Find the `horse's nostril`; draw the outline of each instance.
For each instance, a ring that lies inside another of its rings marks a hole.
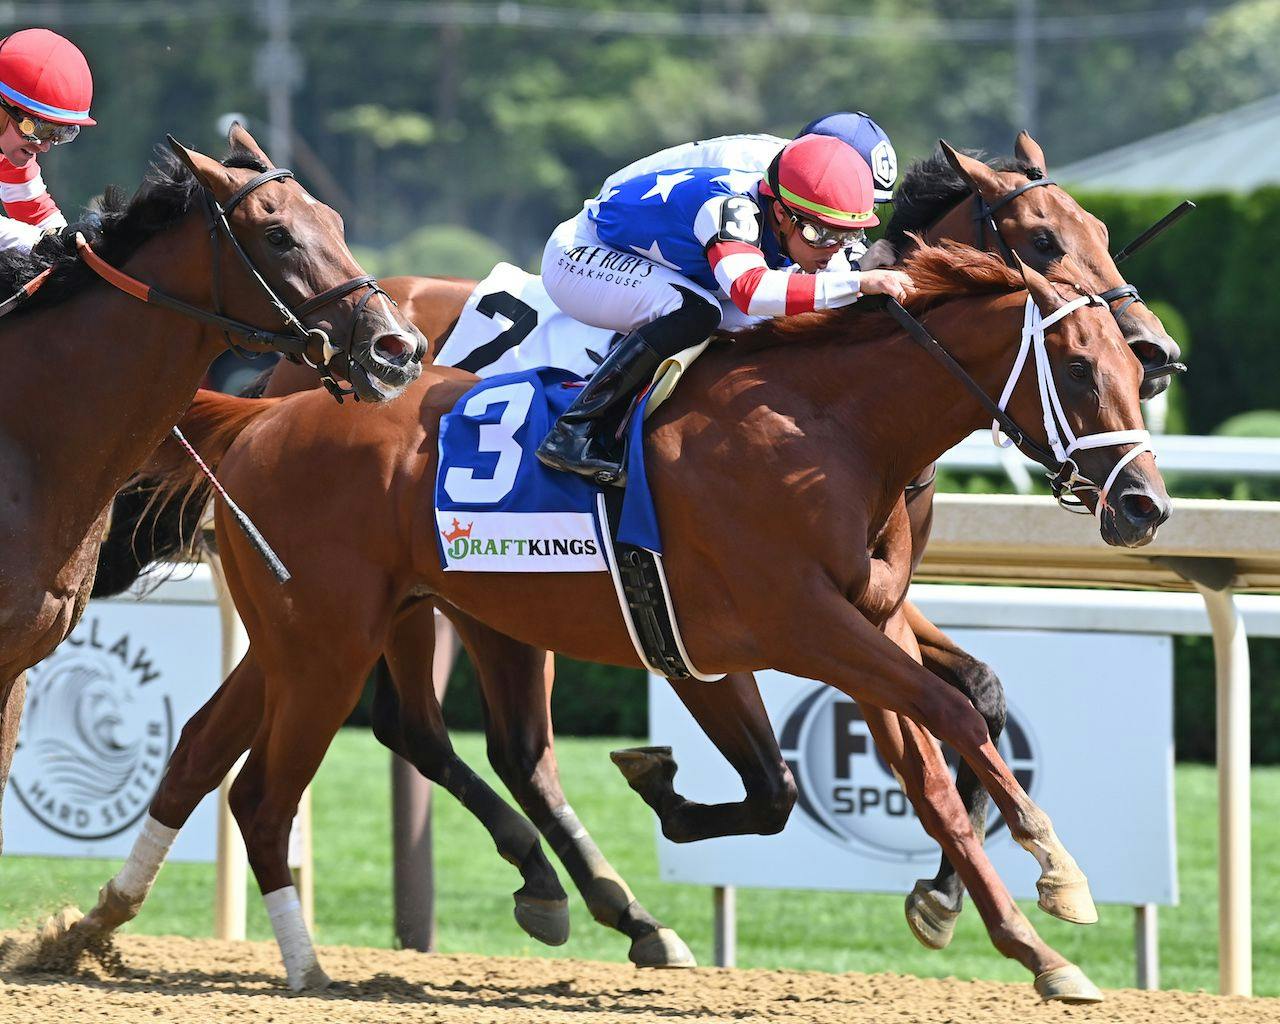
[[[1122,512],[1129,521],[1137,525],[1149,523],[1160,517],[1161,511],[1160,507],[1156,501],[1148,495],[1140,493],[1127,493],[1121,497],[1120,502]]]
[[[401,366],[408,362],[414,347],[400,334],[384,334],[378,336],[373,343],[372,348],[376,356],[384,362],[397,366]]]

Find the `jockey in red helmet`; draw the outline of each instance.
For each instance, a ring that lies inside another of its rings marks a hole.
[[[576,320],[623,335],[540,445],[535,455],[546,465],[609,483],[621,480],[622,467],[609,451],[611,438],[631,399],[666,357],[698,343],[729,320],[778,316],[849,305],[865,294],[884,294],[904,300],[912,284],[907,274],[890,270],[828,270],[834,255],[877,221],[873,175],[863,157],[843,140],[828,136],[806,135],[787,144],[773,159],[762,181],[760,170],[700,166],[641,174],[604,191],[576,218],[558,227],[544,251],[541,279],[555,306]]]
[[[0,217],[0,250],[14,247],[31,248],[44,234],[64,228],[67,222],[46,189],[38,165],[38,156],[53,147],[74,140],[81,127],[96,124],[90,114],[92,79],[85,57],[73,43],[48,29],[34,28],[18,31],[0,40],[0,200],[8,217]]]

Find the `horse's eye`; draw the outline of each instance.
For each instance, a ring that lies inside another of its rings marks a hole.
[[[1046,234],[1038,234],[1032,239],[1032,243],[1036,250],[1042,253],[1049,253],[1054,251],[1056,247],[1052,235]]]
[[[1090,375],[1090,370],[1086,361],[1082,359],[1072,359],[1068,365],[1068,371],[1073,378],[1080,380],[1088,379]]]
[[[270,244],[278,248],[284,248],[290,243],[291,239],[289,233],[282,227],[278,226],[274,226],[265,231],[265,237]]]

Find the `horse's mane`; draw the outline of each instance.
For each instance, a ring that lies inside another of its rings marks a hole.
[[[915,286],[906,308],[917,315],[948,300],[986,294],[1007,294],[1024,290],[1026,286],[1020,274],[1006,265],[999,257],[963,244],[946,240],[938,245],[920,244],[899,268],[910,275]],[[737,351],[755,351],[781,345],[830,342],[847,338],[849,332],[840,325],[850,318],[857,318],[856,337],[859,343],[878,340],[899,329],[898,323],[882,310],[857,309],[860,304],[767,320],[748,328],[722,336],[723,340],[731,342]],[[1052,281],[1077,287],[1065,267],[1049,275]]]
[[[135,195],[128,201],[119,187],[108,187],[104,194],[91,201],[88,208],[101,216],[101,229],[88,232],[95,251],[113,265],[119,266],[147,241],[183,219],[200,199],[200,182],[167,146],[156,147],[156,154]],[[61,302],[88,282],[100,280],[79,258],[73,241],[47,238],[30,251],[11,249],[0,253],[0,299],[7,297],[50,266],[53,272],[20,311]],[[222,162],[227,167],[261,171],[267,170],[258,156],[237,147]]]
[[[917,161],[909,166],[894,194],[893,215],[886,229],[886,238],[899,254],[909,245],[908,233],[921,233],[972,192],[971,186],[953,168],[939,148],[931,157]],[[1015,156],[988,159],[979,151],[964,151],[969,155],[982,160],[996,171],[1022,174],[1035,181],[1044,177],[1043,169]]]

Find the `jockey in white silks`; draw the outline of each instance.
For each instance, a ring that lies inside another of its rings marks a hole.
[[[96,124],[89,111],[92,98],[92,76],[83,54],[72,42],[49,30],[36,28],[18,31],[0,40],[0,199],[6,216],[0,217],[0,249],[31,249],[44,235],[65,229],[68,223],[47,190],[38,166],[38,157],[54,146],[73,141],[83,126]]]
[[[557,228],[545,250],[541,275],[548,294],[562,312],[582,322],[624,334],[541,444],[536,455],[547,465],[609,483],[622,481],[622,467],[608,449],[611,431],[635,394],[664,359],[701,341],[731,318],[769,317],[847,305],[866,293],[905,298],[911,280],[898,270],[827,270],[834,256],[879,222],[874,210],[875,182],[866,160],[848,144],[829,135],[802,135],[774,154],[765,172],[722,165],[651,171],[608,185],[578,216]]]

